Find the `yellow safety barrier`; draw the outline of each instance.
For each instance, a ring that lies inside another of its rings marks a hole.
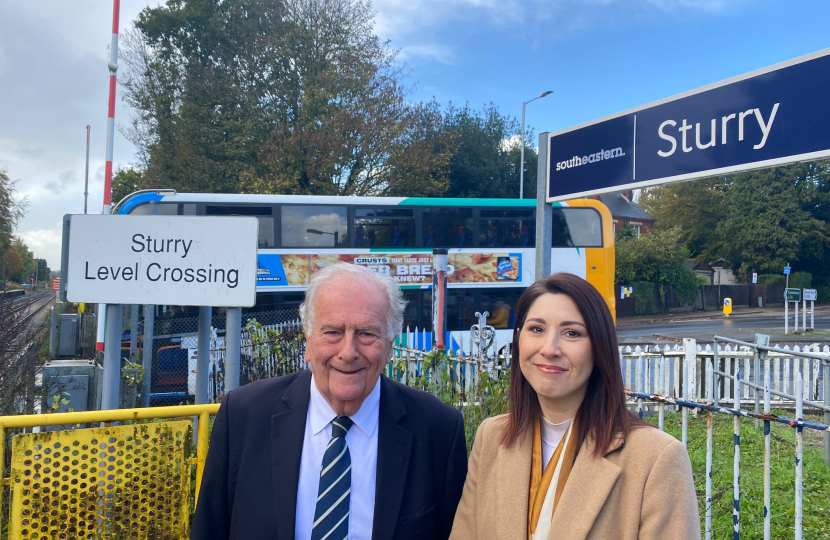
[[[210,416],[217,413],[219,404],[0,417],[0,476],[10,488],[10,505],[9,540],[118,538],[123,539],[186,539],[189,531],[192,436],[191,421],[167,421],[110,426],[112,422],[198,417],[195,493],[197,499],[208,448]],[[10,476],[5,478],[6,429],[83,424],[104,423],[104,427],[20,434],[13,437]]]

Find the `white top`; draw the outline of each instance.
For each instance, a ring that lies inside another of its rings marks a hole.
[[[373,525],[377,464],[380,379],[374,388],[355,415],[351,416],[354,424],[346,436],[351,462],[351,488],[349,510],[349,540],[371,540]],[[312,531],[323,455],[331,438],[331,421],[337,416],[317,388],[312,375],[310,398],[305,428],[298,486],[295,531],[295,540],[310,540]]]
[[[542,459],[543,473],[547,466],[557,447],[567,431],[573,419],[572,418],[560,423],[555,424],[542,417],[541,430],[542,454]]]

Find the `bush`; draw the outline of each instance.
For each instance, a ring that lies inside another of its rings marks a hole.
[[[633,286],[633,296],[635,300],[635,315],[648,315],[657,314],[658,310],[654,301],[654,284],[647,282],[635,282]]]
[[[789,287],[794,288],[810,288],[812,283],[812,274],[808,272],[795,272],[790,275],[789,283]]]

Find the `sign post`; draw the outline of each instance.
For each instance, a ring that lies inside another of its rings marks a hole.
[[[808,300],[810,303],[810,329],[815,331],[814,322],[814,306],[817,299],[817,289],[804,289],[804,302],[803,306],[804,314],[804,326],[805,330],[807,329],[806,322],[806,304]]]
[[[788,322],[789,304],[793,302],[795,309],[794,332],[798,332],[798,305],[801,301],[801,289],[795,288],[785,288],[785,334],[788,334]]]
[[[830,48],[814,53],[549,135],[546,144],[540,144],[540,166],[544,163],[548,180],[546,200],[552,202],[617,191],[696,179],[823,158],[830,155],[830,109],[823,104],[830,90]]]

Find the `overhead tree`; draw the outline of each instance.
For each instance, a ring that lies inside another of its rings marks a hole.
[[[22,218],[28,205],[28,201],[25,198],[21,199],[15,199],[15,188],[16,182],[11,180],[8,175],[8,170],[0,168],[0,255],[2,255],[11,247],[14,237],[14,231]]]
[[[722,255],[734,269],[756,270],[767,273],[779,273],[786,264],[808,258],[823,259],[830,237],[830,224],[813,212],[827,211],[825,198],[824,208],[808,204],[815,198],[824,198],[816,190],[815,167],[809,163],[742,173],[735,176],[728,194],[728,213],[716,229]]]
[[[125,167],[117,170],[112,179],[112,200],[114,204],[120,201],[130,194],[138,190],[143,189],[143,177],[141,173],[138,169],[131,167]],[[165,186],[156,186],[160,188]]]
[[[644,190],[638,203],[655,218],[656,229],[666,229],[679,228],[681,241],[687,246],[692,257],[705,261],[710,261],[721,258],[719,236],[716,229],[729,213],[728,196],[731,179],[716,178],[671,184]]]
[[[447,196],[456,197],[507,197],[516,198],[519,194],[519,164],[520,146],[513,143],[520,130],[520,124],[515,118],[502,115],[495,106],[491,103],[478,112],[467,105],[460,108],[451,104],[447,107],[444,118],[445,128],[455,133],[457,140],[457,150],[450,163],[450,182]],[[528,147],[526,151],[526,173],[528,164],[535,161],[535,156],[529,156],[533,149]]]

